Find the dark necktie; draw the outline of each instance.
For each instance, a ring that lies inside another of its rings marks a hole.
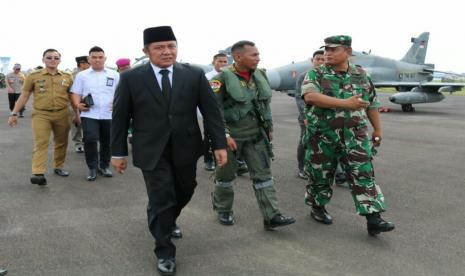
[[[169,100],[171,92],[171,86],[169,78],[169,70],[165,69],[161,69],[163,70],[160,70],[160,74],[162,74],[162,78],[161,82],[162,86],[162,92],[164,96],[166,101],[169,102]]]

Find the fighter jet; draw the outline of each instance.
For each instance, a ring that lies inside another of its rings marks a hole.
[[[434,72],[441,72],[434,70],[434,64],[425,64],[425,60],[428,44],[429,36],[429,32],[425,32],[416,38],[411,38],[411,47],[401,60],[395,60],[374,55],[364,52],[354,52],[350,62],[361,66],[369,72],[372,78],[375,87],[392,87],[400,92],[393,95],[389,98],[391,102],[401,105],[404,112],[414,112],[415,110],[412,104],[439,102],[445,98],[442,92],[453,92],[461,90],[465,85],[465,83],[454,83],[432,82]],[[290,94],[295,91],[296,79],[302,72],[308,71],[311,67],[310,61],[301,61],[273,69],[267,71],[267,76],[270,82],[272,89],[280,91],[286,91]]]

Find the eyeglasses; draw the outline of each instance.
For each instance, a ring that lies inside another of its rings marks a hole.
[[[48,60],[53,60],[51,59],[56,60],[60,60],[60,57],[53,57],[47,56],[49,57],[44,57]]]

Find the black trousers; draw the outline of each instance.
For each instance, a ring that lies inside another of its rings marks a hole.
[[[111,155],[110,148],[110,138],[111,120],[100,120],[82,117],[81,119],[83,132],[83,136],[85,156],[87,165],[89,169],[108,168],[110,164]],[[100,149],[99,151],[98,144],[100,144]]]
[[[305,133],[306,130],[306,126],[303,124],[304,123],[299,121],[300,128],[300,132],[299,141],[297,149],[297,155],[298,167],[299,171],[303,171],[304,167],[304,163],[305,151],[303,143],[303,137]]]
[[[155,255],[160,259],[174,258],[176,254],[176,249],[171,240],[171,233],[178,217],[183,209],[193,196],[196,185],[196,163],[183,166],[174,166],[172,162],[170,144],[165,147],[164,152],[154,170],[148,171],[142,170],[143,176],[145,181],[149,202],[147,208],[147,216],[149,229],[156,242],[155,251]]]
[[[12,93],[8,93],[9,107],[10,111],[13,111],[15,104],[18,99],[20,95],[21,94]],[[23,113],[25,109],[24,107],[20,110],[20,114],[24,114]]]

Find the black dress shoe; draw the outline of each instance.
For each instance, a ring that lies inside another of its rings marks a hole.
[[[218,212],[218,220],[221,224],[229,226],[234,224],[235,223],[234,218],[231,212]]]
[[[175,275],[176,269],[175,259],[174,258],[172,259],[159,259],[158,261],[157,268],[160,274],[165,276],[166,275]]]
[[[100,174],[105,177],[112,177],[113,175],[110,169],[108,168],[99,168],[98,170],[99,174]]]
[[[312,207],[311,212],[310,214],[312,218],[318,222],[329,225],[330,224],[332,224],[332,218],[323,206],[319,207]]]
[[[69,171],[64,170],[60,168],[55,168],[54,171],[55,174],[60,176],[65,177],[69,176]]]
[[[30,180],[32,184],[36,184],[40,186],[44,186],[48,184],[47,183],[46,179],[43,174],[34,174],[30,179]]]
[[[177,225],[175,225],[172,231],[171,236],[171,237],[175,239],[179,239],[182,238],[182,233],[180,229]]]
[[[87,181],[95,181],[97,177],[97,170],[95,169],[89,169],[88,175],[87,177]]]
[[[391,231],[395,229],[395,225],[391,222],[387,222],[380,217],[379,213],[373,213],[375,214],[370,214],[366,216],[367,218],[367,230],[369,234],[369,235],[373,236],[378,234],[382,232],[387,232]]]
[[[264,226],[266,230],[270,230],[274,228],[289,225],[295,223],[296,220],[292,217],[287,217],[280,214],[276,215],[270,220],[268,221],[265,220],[264,222]]]

